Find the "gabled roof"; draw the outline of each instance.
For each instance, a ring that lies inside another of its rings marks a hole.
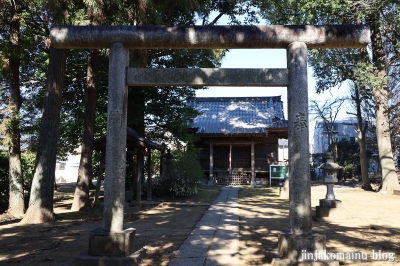
[[[126,143],[127,148],[145,148],[156,149],[160,151],[164,151],[165,147],[157,143],[145,138],[138,135],[137,131],[134,130],[128,127],[127,130],[127,145]],[[100,138],[95,140],[93,144],[93,149],[98,151],[105,150],[106,144],[106,135],[105,135]]]
[[[276,96],[272,97],[211,97],[197,98],[191,103],[201,114],[193,120],[191,128],[197,128],[197,134],[254,134],[265,133],[270,129],[283,129],[287,130],[288,124],[284,117],[283,108],[283,104],[281,100],[281,96]]]

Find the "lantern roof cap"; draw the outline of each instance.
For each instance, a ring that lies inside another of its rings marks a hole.
[[[333,157],[332,157],[331,153],[328,152],[326,155],[327,159],[327,162],[322,164],[319,166],[317,167],[320,169],[327,170],[332,169],[330,170],[335,170],[342,169],[343,167],[333,161]]]

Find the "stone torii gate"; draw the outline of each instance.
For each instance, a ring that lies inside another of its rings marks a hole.
[[[370,38],[369,27],[360,25],[331,25],[329,26],[181,26],[175,27],[153,26],[61,26],[52,28],[50,33],[51,45],[58,49],[110,49],[108,104],[106,156],[106,176],[112,177],[105,188],[103,224],[97,235],[107,237],[111,234],[121,234],[129,238],[130,233],[123,229],[125,166],[125,151],[127,107],[127,86],[176,86],[180,85],[203,86],[287,86],[288,92],[289,152],[289,177],[290,233],[280,235],[278,244],[280,254],[284,259],[298,260],[302,250],[309,252],[325,249],[325,236],[312,234],[311,189],[309,162],[308,105],[307,72],[307,48],[365,48]],[[283,48],[287,50],[287,69],[146,69],[128,68],[129,49],[233,49],[235,48]],[[125,247],[125,256],[129,256],[129,242]],[[89,240],[89,255],[96,255],[90,253],[91,240]],[[118,241],[109,237],[107,241]]]

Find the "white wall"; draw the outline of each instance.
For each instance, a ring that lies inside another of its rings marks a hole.
[[[77,181],[79,164],[80,162],[80,156],[81,158],[80,150],[76,149],[80,153],[71,154],[68,156],[66,161],[60,161],[56,163],[56,165],[55,178],[57,183],[66,183],[75,182]]]
[[[355,118],[338,118],[335,122],[338,126],[335,134],[335,138],[340,139],[345,139],[349,141],[353,138],[357,138],[358,134],[354,125],[357,122]],[[324,129],[322,120],[317,120],[312,143],[312,148],[311,153],[315,154],[316,153],[326,153],[329,145],[328,134],[324,133]]]
[[[279,164],[286,164],[288,161],[288,140],[286,139],[278,139],[278,158]]]

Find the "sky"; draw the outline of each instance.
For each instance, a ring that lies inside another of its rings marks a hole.
[[[221,68],[287,68],[286,57],[286,49],[230,49],[222,61]],[[196,90],[196,97],[235,97],[270,96],[280,96],[283,103],[284,113],[285,119],[287,119],[287,87],[209,87],[209,89],[201,90]],[[345,85],[339,88],[334,88],[321,94],[316,94],[315,89],[316,82],[313,76],[313,72],[311,67],[308,67],[308,90],[309,106],[310,104],[310,100],[314,100],[318,101],[320,106],[328,100],[334,98],[343,97],[348,94],[348,90]],[[315,118],[309,115],[309,142],[313,144],[315,123]],[[346,117],[347,115],[343,107],[339,112],[338,117]]]
[[[286,49],[231,49],[227,53],[222,62],[221,68],[286,68]],[[236,97],[269,96],[281,96],[283,103],[285,115],[285,119],[287,119],[287,87],[210,87],[209,89],[196,91],[196,97]],[[332,98],[346,95],[347,91],[344,87],[340,88],[333,88],[330,93],[329,91],[319,94],[315,93],[315,80],[312,76],[312,68],[308,67],[308,98],[322,103]],[[339,116],[346,116],[343,113]]]
[[[222,61],[221,68],[287,68],[286,57],[286,49],[230,49],[226,54]],[[196,97],[241,97],[272,96],[280,96],[283,103],[284,115],[286,120],[288,118],[287,113],[287,87],[209,87],[209,89],[196,91]],[[342,86],[338,88],[333,88],[320,94],[315,93],[315,88],[316,82],[313,76],[313,72],[311,67],[308,67],[308,90],[309,106],[310,104],[310,100],[314,100],[318,101],[320,106],[327,101],[333,98],[344,97],[348,95],[348,90],[346,86]],[[313,138],[316,118],[309,116],[309,138],[311,144]],[[218,25],[227,25],[228,19],[226,16],[222,16],[219,20]],[[338,113],[338,117],[344,117],[348,116],[343,107]],[[260,18],[261,24],[267,24]],[[216,12],[215,14],[209,17],[214,17],[218,15]]]

